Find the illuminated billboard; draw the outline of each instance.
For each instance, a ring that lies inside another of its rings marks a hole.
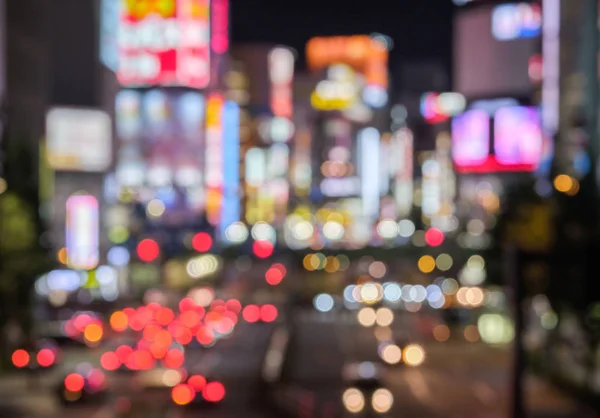
[[[206,137],[205,160],[205,181],[207,197],[206,210],[209,221],[214,225],[218,224],[220,219],[223,194],[223,160],[224,156],[223,143],[223,118],[224,98],[219,94],[215,93],[208,97],[206,109]]]
[[[54,170],[65,171],[103,172],[110,167],[112,159],[112,129],[110,117],[105,112],[98,110],[70,108],[53,108],[46,114],[46,154],[48,163]]]
[[[494,151],[495,157],[499,164],[507,166],[522,166],[526,169],[527,166],[535,167],[539,162],[542,151],[543,142],[542,137],[540,112],[537,108],[531,107],[517,106],[519,107],[505,107],[497,110],[494,117]]]
[[[535,107],[519,106],[508,106],[497,109],[492,117],[483,109],[470,109],[452,120],[452,155],[456,171],[463,173],[476,173],[532,171],[537,168],[544,152],[544,144],[541,125],[541,117],[539,109]],[[493,137],[493,149],[490,145]],[[493,132],[491,121],[493,116]]]
[[[306,52],[308,65],[311,70],[321,70],[337,64],[346,64],[352,67],[364,76],[364,87],[362,91],[362,101],[367,105],[373,108],[380,108],[387,103],[388,72],[387,68],[388,60],[388,52],[386,44],[379,39],[361,35],[353,36],[319,37],[310,40],[307,45]]]
[[[169,206],[170,202],[179,202],[182,209],[193,209],[197,213],[203,206],[203,199],[204,135],[205,99],[203,95],[194,91],[167,91],[156,89],[148,90],[143,92],[127,89],[119,92],[116,97],[115,111],[116,129],[119,145],[116,168],[116,180],[119,187],[125,186],[138,190],[142,188],[153,192],[140,195],[141,200],[144,196],[151,198],[159,192],[164,198],[168,209],[176,209]],[[185,194],[180,200],[174,196],[173,185]]]
[[[121,0],[121,12],[119,18],[118,44],[119,54],[117,77],[122,86],[182,86],[202,89],[208,85],[210,78],[210,0],[163,0],[159,2],[145,0],[139,1]]]
[[[332,65],[341,63],[348,64],[364,74],[367,84],[371,85],[375,85],[387,88],[388,78],[387,66],[388,56],[388,52],[385,46],[379,41],[364,35],[357,35],[353,36],[323,37],[312,38],[308,43],[306,50],[309,67],[313,70],[318,70],[326,68]]]
[[[94,196],[88,195],[73,195],[67,200],[66,207],[66,239],[67,265],[71,268],[77,270],[89,270],[95,268],[99,262],[99,212],[98,201]]]

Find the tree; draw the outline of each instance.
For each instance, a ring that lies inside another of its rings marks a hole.
[[[22,135],[18,136],[13,134],[6,122],[6,112],[2,112],[4,124],[0,152],[5,162],[2,173],[7,185],[6,190],[0,196],[0,330],[4,330],[8,323],[17,323],[25,335],[29,336],[32,330],[32,290],[37,276],[48,271],[54,265],[46,248],[41,244],[40,239],[45,230],[42,220],[39,214],[38,182],[37,175],[38,171],[36,151],[37,143]],[[0,346],[0,359],[5,361],[8,357],[6,341],[1,341]]]

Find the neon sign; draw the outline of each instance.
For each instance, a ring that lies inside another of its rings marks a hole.
[[[119,22],[118,40],[119,56],[117,76],[120,83],[126,86],[150,86],[157,85],[202,88],[207,87],[210,77],[209,26],[209,12],[210,0],[167,0],[158,2],[121,0],[121,12]]]
[[[532,38],[540,35],[542,27],[542,14],[539,5],[526,3],[519,3],[517,4],[505,4],[496,6],[493,10],[492,15],[492,33],[495,38],[502,41],[524,38]]]
[[[212,27],[211,39],[210,42],[212,51],[216,54],[221,55],[227,52],[229,48],[229,0],[212,0],[213,3],[212,8],[212,15],[211,19]]]
[[[466,106],[466,99],[462,94],[453,92],[439,93],[433,93],[425,93],[421,98],[420,108],[421,114],[428,123],[434,124],[446,121],[452,116],[456,115],[463,111]]]

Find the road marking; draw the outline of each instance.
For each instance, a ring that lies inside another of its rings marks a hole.
[[[430,401],[431,397],[431,393],[427,384],[423,376],[422,372],[416,369],[405,370],[407,371],[404,374],[405,379],[413,395],[423,403]]]
[[[496,399],[496,394],[494,390],[486,383],[480,381],[473,384],[472,387],[474,393],[476,397],[482,404],[487,405],[491,405]]]

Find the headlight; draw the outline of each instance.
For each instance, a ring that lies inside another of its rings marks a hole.
[[[391,392],[387,389],[381,389],[376,390],[373,394],[371,402],[373,410],[378,413],[387,413],[391,409],[393,402],[393,396]]]
[[[348,388],[343,394],[342,398],[344,406],[349,412],[353,413],[357,413],[361,412],[364,408],[365,402],[364,396],[361,391],[355,388]]]
[[[415,367],[420,365],[424,362],[425,358],[425,352],[421,346],[416,344],[412,344],[405,347],[403,354],[403,360],[407,365]]]

